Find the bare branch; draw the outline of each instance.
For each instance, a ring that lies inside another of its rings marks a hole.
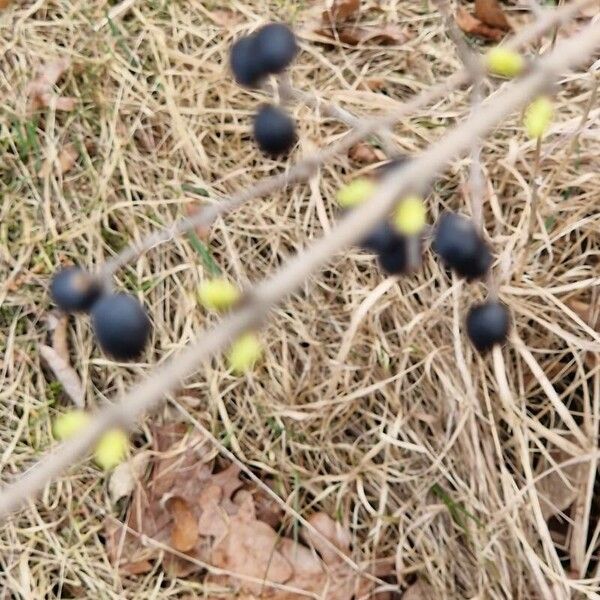
[[[592,24],[573,38],[563,42],[550,54],[540,60],[527,76],[510,86],[497,95],[494,102],[483,105],[479,112],[457,126],[420,156],[389,174],[377,189],[372,199],[348,214],[328,236],[320,239],[306,250],[291,258],[283,268],[256,286],[242,308],[225,319],[217,327],[201,334],[196,342],[176,355],[145,380],[138,383],[116,403],[100,411],[90,425],[77,437],[61,445],[41,460],[18,480],[4,489],[0,495],[0,519],[34,495],[87,452],[104,431],[111,427],[120,426],[130,427],[143,413],[156,407],[168,393],[178,387],[183,379],[195,372],[202,362],[222,349],[241,332],[262,322],[271,308],[299,286],[309,274],[319,268],[336,253],[359,239],[387,214],[401,195],[411,188],[428,180],[451,160],[469,150],[475,138],[485,135],[507,116],[524,105],[534,96],[547,88],[561,73],[585,61],[600,44],[600,22]]]

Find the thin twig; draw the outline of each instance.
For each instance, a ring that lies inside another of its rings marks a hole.
[[[527,220],[527,224],[525,228],[525,234],[521,243],[521,250],[518,267],[516,271],[517,280],[521,278],[526,264],[527,256],[527,249],[531,241],[537,220],[537,214],[539,198],[541,155],[541,150],[542,138],[538,137],[536,141],[533,170],[530,186],[530,195],[529,210]]]
[[[466,43],[464,36],[458,27],[451,10],[449,0],[434,0],[442,16],[448,37],[453,41],[459,56],[473,83],[471,95],[471,114],[477,113],[482,100],[482,89],[485,72],[477,55]],[[483,225],[483,206],[484,184],[481,161],[481,140],[475,138],[471,151],[468,191],[470,199],[472,219],[477,229],[482,231]]]
[[[288,171],[265,179],[225,200],[199,211],[191,217],[181,218],[170,225],[149,235],[138,243],[129,246],[102,266],[98,276],[107,283],[117,270],[148,250],[196,228],[210,225],[218,217],[236,209],[251,199],[267,195],[276,190],[308,179],[322,163],[347,150],[357,142],[383,128],[390,127],[411,113],[451,93],[470,82],[470,74],[466,69],[451,76],[443,82],[433,85],[385,116],[361,120],[354,130],[337,142],[314,155],[299,162]],[[555,24],[565,22],[593,0],[579,0],[560,9],[550,11],[538,19],[530,26],[517,34],[504,45],[508,48],[517,49],[536,39]]]
[[[313,94],[294,87],[291,82],[288,76],[282,76],[278,82],[278,89],[281,97],[287,100],[291,100],[302,103],[317,110],[323,115],[337,120],[344,123],[353,128],[359,127],[363,119],[334,103],[325,101]],[[393,141],[391,131],[389,125],[373,132],[378,137],[383,149],[388,157],[392,157],[397,154],[397,150]]]
[[[216,327],[200,334],[195,343],[178,353],[146,379],[138,383],[117,402],[101,410],[87,427],[76,437],[60,445],[0,493],[0,518],[6,517],[10,512],[31,498],[87,452],[104,431],[114,426],[131,427],[142,414],[157,407],[167,394],[178,387],[184,379],[196,371],[203,361],[220,351],[234,338],[244,331],[262,322],[271,308],[300,286],[307,276],[327,262],[333,255],[362,237],[389,212],[401,194],[431,178],[451,160],[469,150],[475,137],[484,135],[510,114],[524,105],[533,97],[546,89],[560,74],[584,61],[600,44],[600,23],[593,23],[575,37],[563,42],[550,54],[541,59],[529,74],[500,93],[493,104],[484,105],[479,112],[455,127],[420,156],[387,175],[370,200],[347,214],[330,234],[318,240],[309,248],[293,257],[278,271],[257,285],[250,294],[244,306],[225,319]]]

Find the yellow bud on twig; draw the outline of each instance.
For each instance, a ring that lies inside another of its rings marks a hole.
[[[373,193],[376,187],[374,182],[367,178],[358,178],[341,188],[337,194],[337,200],[339,205],[344,208],[350,208],[359,205],[370,197]]]
[[[262,346],[256,335],[250,333],[246,333],[236,340],[232,345],[228,355],[228,361],[229,367],[235,374],[241,374],[251,369],[262,354]]]
[[[100,439],[94,451],[94,460],[98,466],[105,470],[109,470],[115,467],[124,461],[127,455],[129,446],[129,442],[127,434],[122,429],[114,429],[106,432]]]
[[[61,441],[71,438],[84,428],[90,422],[90,416],[85,412],[81,410],[71,410],[59,416],[54,420],[53,427],[53,434],[56,439]]]
[[[551,100],[546,96],[541,96],[532,102],[526,109],[524,117],[524,125],[528,136],[533,139],[539,139],[545,134],[552,120],[553,114],[553,108]]]
[[[401,200],[395,211],[393,221],[397,230],[406,235],[416,235],[422,231],[426,224],[426,209],[423,200],[417,196],[410,196]]]
[[[515,77],[522,73],[525,66],[525,61],[523,57],[515,51],[502,47],[494,47],[486,55],[485,59],[486,65],[489,71],[494,74],[510,78]]]
[[[240,299],[240,292],[234,285],[225,279],[221,278],[216,278],[202,283],[198,289],[198,298],[201,304],[207,309],[221,311],[232,307]]]

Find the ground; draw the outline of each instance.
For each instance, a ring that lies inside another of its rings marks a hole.
[[[430,585],[438,598],[539,598],[538,578],[545,576],[559,599],[569,585],[574,598],[598,598],[598,503],[593,499],[596,462],[580,458],[596,451],[600,398],[599,333],[596,327],[600,248],[598,107],[593,105],[594,73],[567,74],[555,89],[555,121],[542,144],[539,174],[535,177],[535,143],[526,139],[519,114],[500,124],[483,145],[486,231],[496,255],[501,298],[514,316],[514,339],[502,351],[512,406],[502,400],[491,356],[479,356],[470,346],[460,324],[470,304],[484,298],[485,286],[453,280],[428,249],[421,270],[404,278],[385,278],[370,255],[355,249],[338,255],[277,310],[260,334],[266,352],[253,373],[239,378],[228,373],[221,357],[206,362],[169,403],[139,424],[133,439],[139,450],[151,445],[151,426],[192,415],[262,479],[271,479],[294,516],[324,510],[350,530],[354,561],[386,564],[399,593],[417,579]],[[360,115],[381,114],[460,68],[460,61],[433,3],[425,1],[363,1],[361,22],[398,25],[407,39],[389,46],[368,42],[355,47],[322,38],[315,23],[325,2],[158,0],[126,2],[132,7],[107,22],[104,17],[112,2],[22,1],[0,10],[0,145],[0,238],[1,455],[3,481],[30,467],[52,445],[51,420],[71,405],[37,351],[48,339],[49,279],[59,264],[74,262],[94,269],[128,244],[205,202],[216,202],[340,138],[348,127],[300,105],[292,109],[301,140],[289,159],[278,161],[262,157],[251,139],[251,115],[268,96],[236,87],[227,68],[228,50],[234,38],[270,19],[294,23],[303,48],[291,76],[295,85]],[[255,200],[216,222],[204,242],[190,235],[153,249],[116,274],[115,286],[135,293],[148,309],[155,327],[150,347],[139,364],[117,366],[95,347],[86,317],[70,319],[71,361],[84,383],[88,408],[104,405],[219,320],[197,305],[197,285],[218,270],[243,287],[262,278],[311,241],[329,231],[339,216],[334,194],[343,183],[374,168],[342,155],[323,165],[312,180]],[[0,578],[7,598],[166,598],[203,597],[203,576],[170,578],[158,567],[146,576],[122,576],[108,559],[103,537],[105,516],[124,517],[127,503],[112,504],[104,475],[90,461],[77,464],[37,500],[5,523],[0,533]],[[469,113],[469,94],[461,90],[411,115],[395,127],[392,140],[400,153],[415,155]],[[431,224],[445,208],[468,212],[469,159],[460,159],[439,175],[426,202]],[[65,58],[72,62],[54,91],[77,100],[73,110],[30,109],[25,89],[43,63]],[[553,481],[570,499],[560,512],[536,510],[557,492],[534,477],[575,456],[586,469],[569,482]],[[539,206],[531,240],[521,245],[534,180],[539,187]],[[557,398],[590,445],[576,442],[556,410]],[[61,174],[57,159],[65,148],[75,150],[76,162]],[[532,20],[530,14],[511,5],[509,12],[519,27]],[[552,34],[527,49],[531,54],[551,47]],[[290,536],[297,522],[293,516],[284,519],[281,531]],[[560,30],[559,39],[586,23],[583,19]],[[486,82],[486,94],[504,83]]]

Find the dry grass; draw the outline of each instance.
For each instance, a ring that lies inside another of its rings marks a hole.
[[[600,125],[595,104],[576,139],[572,137],[591,101],[593,73],[565,76],[556,95],[557,120],[543,146],[539,178],[539,217],[532,241],[521,249],[536,148],[524,138],[518,115],[503,124],[483,145],[482,157],[488,195],[484,211],[485,226],[499,259],[500,295],[514,314],[516,342],[492,358],[474,355],[459,325],[470,303],[483,297],[484,287],[452,281],[429,252],[420,273],[404,279],[383,278],[372,257],[356,250],[337,258],[279,309],[263,333],[266,360],[254,374],[242,379],[228,375],[220,358],[206,364],[175,401],[261,476],[274,476],[282,499],[302,516],[320,507],[350,526],[354,541],[354,559],[361,564],[391,558],[401,587],[418,577],[428,581],[442,598],[534,598],[545,578],[554,598],[599,598],[600,572],[597,559],[583,561],[573,536],[591,510],[589,555],[598,554],[598,505],[594,498],[594,474],[581,480],[576,506],[547,524],[539,515],[540,495],[533,478],[550,468],[557,445],[572,451],[561,460],[597,453],[600,388],[599,334],[567,305],[573,298],[597,306],[600,250]],[[1,12],[0,107],[0,227],[3,275],[0,290],[1,397],[4,409],[0,461],[4,480],[27,468],[51,445],[50,422],[66,402],[41,365],[37,347],[46,340],[47,283],[57,264],[72,260],[93,268],[133,240],[178,217],[199,198],[189,190],[201,187],[215,201],[287,165],[260,157],[249,136],[250,116],[265,95],[236,88],[224,67],[230,42],[243,31],[271,18],[297,22],[304,50],[292,74],[295,83],[362,115],[381,112],[455,71],[461,65],[436,13],[422,1],[379,3],[385,8],[363,13],[366,20],[398,23],[414,32],[412,40],[400,48],[319,46],[309,24],[316,2],[232,2],[237,18],[222,26],[222,3],[157,0],[135,3],[131,12],[94,32],[106,9],[100,3],[39,1]],[[121,578],[108,562],[100,535],[104,514],[116,514],[96,469],[84,463],[47,489],[40,501],[7,523],[0,534],[0,561],[6,598],[63,598],[78,588],[86,598],[147,598],[203,595],[202,579],[168,579],[160,570],[142,578]],[[214,317],[197,308],[193,290],[211,273],[189,240],[182,239],[147,254],[118,274],[117,286],[138,293],[153,317],[155,333],[143,364],[116,367],[94,348],[86,319],[71,321],[72,359],[86,385],[88,407],[98,406],[186,343]],[[336,217],[335,190],[361,171],[344,156],[321,169],[311,182],[248,204],[213,227],[209,245],[215,265],[242,286],[259,279],[314,237],[326,232]],[[399,152],[417,153],[469,110],[469,94],[457,93],[405,120],[393,133]],[[41,62],[67,56],[75,65],[60,85],[63,94],[81,99],[75,112],[27,114],[24,88]],[[437,182],[428,202],[432,222],[444,208],[467,210],[468,160],[456,162]],[[300,106],[294,109],[302,139],[291,161],[337,139],[347,128]],[[65,175],[36,176],[42,164],[70,142],[80,150],[76,167]],[[577,442],[557,412],[557,403],[565,406],[588,445]],[[363,91],[363,81],[383,78],[386,93]],[[151,420],[181,418],[172,403]],[[135,442],[148,445],[149,429],[141,424]],[[514,276],[523,252],[523,277]],[[542,369],[532,375],[531,356]]]

